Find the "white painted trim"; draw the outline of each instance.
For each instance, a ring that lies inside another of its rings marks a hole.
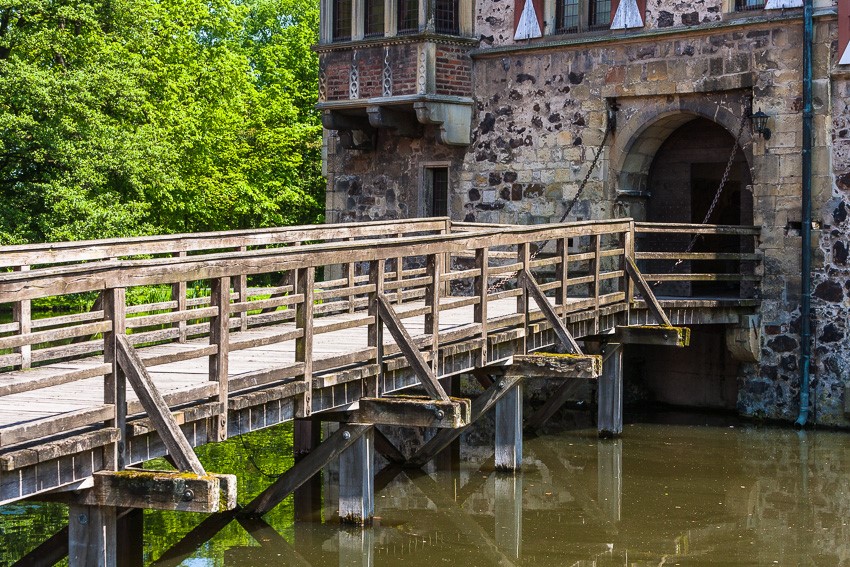
[[[619,4],[617,11],[611,25],[610,29],[614,30],[636,28],[644,27],[643,16],[640,12],[636,0],[622,0]]]
[[[525,4],[518,23],[515,34],[514,39],[519,40],[538,38],[542,36],[542,32],[539,25],[539,21],[534,7],[533,0],[525,0]]]
[[[839,62],[840,65],[850,65],[850,43],[848,43],[848,44],[845,48],[844,52]]]

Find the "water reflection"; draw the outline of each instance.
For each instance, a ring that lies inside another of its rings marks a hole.
[[[597,441],[594,429],[564,431],[526,440],[522,473],[496,473],[485,450],[463,447],[462,455],[478,454],[479,458],[424,472],[389,468],[377,474],[375,527],[363,529],[342,529],[334,522],[335,494],[327,489],[323,497],[324,511],[308,520],[294,521],[291,499],[261,520],[248,520],[226,515],[194,519],[195,529],[173,528],[173,518],[188,516],[145,513],[146,562],[161,565],[281,565],[314,566],[469,565],[577,566],[626,565],[850,565],[850,436],[846,433],[769,429],[638,424],[627,426],[622,440]],[[3,534],[0,564],[10,563],[43,540],[25,542],[15,523],[25,517],[7,510],[0,524]],[[225,463],[208,463],[210,470],[226,470]],[[315,502],[315,485],[304,498]],[[323,484],[330,487],[333,473],[329,472]],[[163,535],[172,526],[170,539]]]

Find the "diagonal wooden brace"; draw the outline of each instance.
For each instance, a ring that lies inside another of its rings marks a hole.
[[[140,357],[129,341],[128,337],[124,334],[116,336],[117,348],[117,362],[124,372],[127,379],[138,396],[140,402],[180,471],[190,471],[198,475],[206,475],[205,471],[193,449],[184,435],[164,399],[155,386]]]
[[[646,303],[648,308],[653,314],[657,321],[664,326],[671,326],[671,322],[664,311],[648,284],[639,270],[633,258],[626,255],[624,261],[626,271],[640,292]]]
[[[532,297],[539,308],[565,348],[572,354],[582,355],[582,351],[557,314],[548,300],[540,289],[536,281],[530,271],[526,268],[519,273],[519,277],[521,284]]]
[[[431,397],[447,402],[451,401],[430,367],[423,357],[384,294],[376,294],[379,320],[386,326],[399,348],[406,358],[425,389]]]
[[[341,427],[316,448],[305,456],[279,477],[276,481],[242,509],[239,515],[260,516],[268,512],[277,505],[292,492],[321,470],[328,462],[337,457],[369,430],[373,427],[372,425],[356,424],[348,424]]]

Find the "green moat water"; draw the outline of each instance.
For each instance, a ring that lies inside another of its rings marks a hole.
[[[563,429],[525,440],[523,471],[515,475],[494,472],[485,448],[463,449],[464,456],[479,455],[451,469],[422,473],[402,472],[376,492],[376,526],[366,530],[340,528],[334,517],[334,490],[327,490],[322,513],[316,520],[295,522],[291,497],[264,518],[268,524],[233,521],[184,560],[154,563],[204,517],[192,514],[145,512],[145,564],[198,566],[323,565],[504,566],[786,565],[850,566],[850,433],[763,428],[697,418],[696,425],[649,423],[627,424],[621,441],[599,441],[593,428]],[[283,427],[202,449],[202,460],[210,471],[240,472],[240,501],[245,502],[271,482],[257,471],[251,458],[267,472],[279,472],[291,465],[291,428]],[[66,508],[53,504],[0,507],[0,565],[10,564],[66,524]]]

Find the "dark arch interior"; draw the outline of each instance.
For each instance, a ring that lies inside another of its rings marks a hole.
[[[666,223],[702,223],[716,194],[735,143],[734,137],[724,127],[704,118],[695,118],[678,127],[660,146],[652,162],[648,178],[647,221]],[[627,348],[626,353],[631,374],[627,379],[636,385],[642,385],[648,400],[672,405],[732,410],[736,403],[738,362],[732,358],[725,345],[726,331],[724,325],[700,325],[692,328],[691,346],[683,352],[664,347]],[[714,211],[706,222],[710,224],[753,225],[752,179],[745,155],[738,146],[728,179]],[[748,292],[737,282],[667,282],[655,288],[658,296],[735,297]],[[685,273],[738,273],[751,268],[733,260],[684,261],[673,271]],[[738,237],[708,236],[697,241],[692,251],[713,250],[732,252],[750,252]],[[686,251],[691,235],[649,237],[637,246],[643,250]],[[665,273],[670,271],[672,262],[650,261],[641,267],[649,273]]]
[[[705,220],[722,180],[735,139],[724,127],[704,118],[695,118],[676,129],[660,147],[650,167],[648,185],[647,220],[652,222],[683,223],[701,223]],[[738,146],[728,177],[716,205],[707,220],[708,224],[753,225],[752,181],[746,157]],[[659,285],[659,295],[684,296],[739,296],[742,286],[736,282],[678,282]],[[739,262],[727,260],[685,262],[680,265],[681,270],[696,273],[740,273],[742,267]],[[707,236],[699,239],[693,248],[695,252],[709,248],[724,252],[744,252],[740,239],[733,237]],[[690,242],[688,234],[683,236],[648,239],[644,249],[685,250]],[[658,263],[647,268],[652,272],[657,270],[670,271],[670,263]]]

